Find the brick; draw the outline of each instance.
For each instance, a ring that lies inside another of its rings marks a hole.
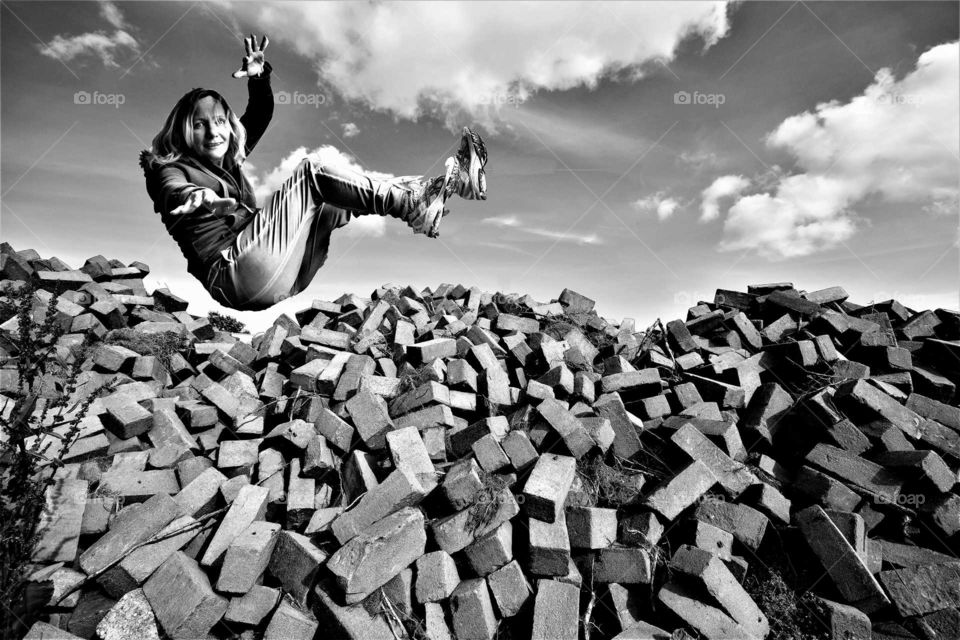
[[[150,431],[154,423],[153,415],[131,398],[118,398],[103,402],[107,411],[102,415],[104,426],[119,438],[124,439],[132,438],[141,435]]]
[[[319,626],[317,621],[312,614],[297,607],[285,598],[274,612],[266,629],[263,636],[263,640],[308,640],[313,639]]]
[[[578,639],[579,621],[579,600],[580,590],[577,586],[562,582],[542,579],[538,581],[534,607],[531,640],[574,640]]]
[[[198,448],[197,440],[189,432],[174,410],[165,408],[156,409],[152,414],[153,422],[151,427],[147,433],[151,442],[156,448],[165,444],[182,446],[192,449]]]
[[[806,456],[807,462],[838,477],[872,495],[889,503],[896,503],[902,489],[902,482],[893,474],[877,464],[833,446],[821,443],[815,446]]]
[[[818,602],[822,607],[828,622],[832,638],[840,639],[845,638],[871,638],[871,623],[869,617],[864,613],[853,607],[818,597]]]
[[[671,479],[656,489],[647,497],[645,504],[656,511],[670,521],[674,520],[680,513],[693,504],[717,482],[716,477],[707,465],[698,460],[696,460]]]
[[[428,340],[407,346],[406,352],[408,360],[412,365],[424,364],[439,358],[451,358],[457,356],[457,351],[456,340],[447,338],[435,338],[437,339]]]
[[[770,629],[768,619],[720,559],[709,552],[683,544],[674,554],[669,566],[674,570],[695,578],[720,605],[722,609],[752,636],[763,638],[769,634]]]
[[[87,503],[88,481],[66,479],[56,481],[48,486],[45,491],[45,505],[40,515],[37,527],[38,540],[32,554],[32,561],[37,563],[72,562],[76,559],[85,509]]]
[[[181,549],[197,536],[201,530],[196,520],[189,516],[182,516],[173,520],[150,539],[155,540],[135,549],[128,555],[101,575],[97,580],[108,594],[118,598],[125,594],[138,588],[174,553]]]
[[[331,411],[329,409],[323,408],[320,413],[314,424],[316,431],[325,438],[327,439],[328,443],[345,453],[351,451],[351,446],[355,436],[355,431],[354,427],[350,425]]]
[[[498,492],[489,497],[489,501],[496,505],[496,510],[486,516],[481,523],[477,523],[474,509],[465,509],[445,518],[435,521],[431,524],[434,537],[439,547],[448,553],[453,554],[464,549],[476,539],[482,537],[495,529],[518,514],[519,510],[519,505],[508,488],[505,487]]]
[[[561,576],[567,573],[571,555],[569,536],[567,530],[564,512],[561,508],[554,521],[549,523],[532,517],[528,520],[529,540],[529,550],[528,571],[534,574],[542,576]]]
[[[886,468],[895,470],[901,476],[908,480],[921,480],[927,488],[942,493],[946,493],[952,490],[957,481],[956,475],[936,452],[930,451],[892,451],[880,454],[876,458],[876,462]]]
[[[522,431],[510,431],[502,440],[500,444],[509,459],[512,466],[519,473],[524,473],[535,465],[539,455],[526,433]]]
[[[160,639],[154,615],[149,603],[141,590],[137,589],[128,593],[121,598],[117,602],[98,623],[96,629],[97,637],[103,640],[124,640],[130,637],[135,637],[147,639]]]
[[[828,508],[850,511],[854,510],[861,501],[860,496],[842,483],[825,474],[804,464],[798,471],[793,488],[799,495]]]
[[[504,416],[495,416],[497,417],[485,418],[468,424],[468,425],[455,428],[448,433],[450,449],[454,455],[460,457],[472,451],[472,445],[485,435],[492,435],[499,441],[503,439],[509,429],[509,424]]]
[[[314,610],[329,637],[345,640],[396,640],[391,628],[384,617],[378,614],[370,614],[362,604],[344,606],[335,600],[330,594],[335,590],[334,586],[323,583],[318,585],[314,590],[316,596]]]
[[[213,592],[206,574],[194,560],[179,551],[171,555],[144,584],[143,591],[165,633],[174,638],[194,638],[205,636],[224,614],[228,606],[227,600]]]
[[[612,546],[600,550],[597,554],[595,563],[593,567],[593,578],[595,582],[602,583],[633,584],[646,584],[651,582],[652,578],[651,560],[649,554],[645,549]]]
[[[106,471],[101,475],[100,486],[104,492],[119,496],[130,502],[138,502],[146,500],[155,495],[159,494],[174,495],[180,491],[180,487],[173,469],[160,469],[147,471]]]
[[[458,639],[467,640],[491,640],[496,632],[496,618],[485,579],[480,578],[462,581],[450,596],[450,606],[453,629]]]
[[[568,507],[566,511],[566,521],[571,547],[578,549],[603,549],[609,547],[616,541],[618,524],[616,509],[588,507]]]
[[[630,420],[619,394],[609,393],[600,396],[593,404],[594,409],[599,417],[608,418],[615,433],[615,438],[613,444],[613,450],[616,457],[629,458],[636,454],[641,448],[639,437]]]
[[[88,575],[99,573],[141,543],[146,541],[180,515],[180,508],[168,494],[158,494],[141,504],[132,506],[134,510],[118,515],[109,531],[84,551],[79,558],[80,568]]]
[[[516,615],[527,601],[532,592],[528,582],[520,566],[516,560],[511,561],[487,576],[487,583],[500,616],[506,618]]]
[[[448,598],[460,582],[460,576],[453,558],[441,549],[425,554],[416,560],[417,575],[415,591],[418,602],[423,603],[436,602]]]
[[[358,602],[389,580],[423,554],[426,541],[423,515],[419,510],[407,507],[379,521],[345,544],[328,559],[327,566],[337,579],[339,586],[344,590],[347,604]]]
[[[472,569],[480,576],[486,576],[504,565],[513,559],[513,528],[511,522],[507,521],[501,524],[497,529],[477,539],[464,550]]]
[[[855,380],[844,384],[838,387],[835,399],[841,409],[852,411],[858,410],[872,419],[882,418],[888,420],[911,437],[916,438],[920,437],[920,426],[922,419],[919,415],[895,400],[865,380]]]
[[[510,460],[495,436],[488,433],[473,443],[471,448],[481,468],[488,473],[496,473],[504,470],[510,466]]]
[[[567,496],[576,471],[576,460],[570,457],[546,453],[539,457],[524,487],[524,508],[528,515],[548,523],[553,522],[559,515]]]
[[[251,440],[228,440],[220,443],[217,456],[217,466],[226,476],[231,477],[238,475],[251,476],[254,466],[259,462],[259,447],[263,441],[261,438]]]
[[[771,445],[784,417],[788,415],[794,404],[792,397],[776,382],[762,384],[751,398],[742,421],[742,425],[746,433]]]
[[[213,535],[200,562],[204,566],[211,566],[220,559],[230,545],[252,522],[263,519],[265,515],[269,491],[265,488],[255,485],[244,485],[239,491],[217,530]]]
[[[253,521],[232,541],[225,554],[216,587],[220,593],[243,594],[250,590],[257,582],[266,568],[277,541],[277,537],[281,528],[279,524],[262,521]]]
[[[406,507],[415,506],[421,502],[428,492],[420,483],[419,479],[403,469],[397,468],[384,481],[367,492],[353,508],[345,512],[332,523],[333,532],[340,544],[345,544],[356,536],[360,535],[372,525],[383,518]]]
[[[371,448],[378,449],[386,446],[385,434],[395,427],[388,412],[386,401],[368,391],[359,391],[346,403],[346,407],[361,439]]]
[[[734,460],[715,445],[702,433],[690,424],[686,424],[671,436],[671,441],[687,454],[692,460],[699,460],[707,466],[716,478],[717,482],[735,498],[750,486],[760,482],[758,478],[742,464]]]
[[[581,421],[568,410],[563,402],[553,399],[546,399],[538,405],[537,411],[560,436],[570,453],[576,458],[580,458],[592,449],[596,444],[587,432]]]
[[[309,595],[314,584],[327,559],[327,554],[317,547],[304,535],[286,530],[279,533],[276,544],[268,565],[268,572],[276,578],[283,589],[293,601],[302,606],[306,604]]]
[[[700,502],[695,510],[694,517],[733,534],[737,541],[753,551],[757,551],[764,537],[768,523],[767,518],[760,512],[744,504],[731,503],[719,500],[708,499]]]
[[[915,566],[880,572],[879,578],[889,594],[893,604],[899,614],[904,617],[924,614],[948,608],[960,607],[960,562],[953,561],[945,564]]]
[[[664,527],[653,513],[647,513],[626,515],[618,521],[618,541],[625,545],[632,546],[655,546],[664,532]]]
[[[232,598],[224,615],[224,621],[253,626],[257,626],[272,612],[279,602],[281,594],[279,590],[261,585],[253,585],[248,592],[240,596]]]
[[[862,559],[825,512],[818,506],[812,506],[796,514],[795,518],[808,543],[833,581],[846,602],[869,614],[890,603],[877,581],[864,564]]]
[[[731,640],[736,639],[749,640],[755,637],[719,608],[704,603],[699,595],[677,583],[669,582],[660,589],[657,596],[659,601],[680,618],[709,640]]]
[[[437,484],[436,471],[430,457],[429,453],[417,428],[413,427],[406,427],[386,434],[386,440],[395,468],[404,470],[418,479],[428,494]]]
[[[292,459],[289,466],[289,476],[287,485],[286,508],[286,527],[290,529],[299,530],[309,521],[315,509],[316,483],[315,479],[301,477],[300,470],[300,463],[298,459]]]

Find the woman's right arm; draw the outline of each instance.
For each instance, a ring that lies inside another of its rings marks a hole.
[[[199,186],[188,181],[185,173],[176,166],[167,165],[160,169],[159,183],[160,191],[159,195],[161,208],[164,213],[172,215],[181,215],[191,213],[205,205],[212,210],[224,209],[236,206],[236,201],[232,198],[221,198],[211,189]]]

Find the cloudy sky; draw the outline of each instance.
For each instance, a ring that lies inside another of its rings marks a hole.
[[[719,288],[743,289],[750,283],[789,281],[806,290],[842,284],[860,304],[895,297],[911,308],[958,307],[960,286],[958,246],[958,111],[958,5],[954,2],[531,3],[1,2],[2,127],[0,235],[17,249],[32,248],[78,267],[92,254],[146,262],[153,268],[147,287],[166,286],[190,301],[193,314],[220,308],[185,271],[185,260],[153,211],[136,161],[180,96],[193,87],[217,88],[242,112],[247,82],[231,78],[243,54],[243,33],[267,33],[278,104],[270,127],[245,168],[263,198],[306,153],[388,174],[436,174],[453,151],[460,126],[474,123],[485,136],[490,154],[487,202],[452,201],[438,241],[415,235],[398,220],[367,219],[335,234],[329,260],[308,290],[267,312],[232,314],[261,329],[276,316],[349,291],[365,296],[382,283],[433,286],[449,281],[552,300],[566,286],[597,299],[600,315],[649,325],[655,318],[672,319]]]

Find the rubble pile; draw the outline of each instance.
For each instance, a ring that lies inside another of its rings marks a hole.
[[[219,331],[168,289],[144,290],[147,266],[92,258],[80,268],[0,246],[0,277],[8,291],[34,283],[34,314],[39,320],[56,292],[54,321],[64,329],[53,355],[80,366],[72,400],[92,400],[47,497],[31,580],[53,584],[53,596],[28,638],[400,638],[673,639],[796,638],[960,638],[960,495],[955,491],[960,463],[960,312],[911,310],[894,300],[863,306],[850,302],[842,287],[807,292],[785,282],[750,286],[746,292],[718,290],[714,300],[690,307],[686,319],[643,326],[601,318],[588,297],[566,289],[552,302],[447,284],[423,291],[384,285],[367,300],[351,294],[313,304],[253,337]],[[15,316],[0,325],[0,391],[11,400],[17,392],[16,339],[20,321]],[[63,390],[48,376],[37,379],[36,412]],[[182,342],[167,353],[140,347],[172,335]],[[52,434],[41,435],[52,457],[63,443]]]

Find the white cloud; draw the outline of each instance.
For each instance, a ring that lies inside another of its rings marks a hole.
[[[958,194],[956,149],[960,146],[960,105],[958,101],[960,66],[960,45],[955,42],[933,47],[919,57],[916,68],[897,81],[889,69],[881,69],[863,93],[844,104],[834,101],[817,105],[814,112],[805,112],[786,119],[767,138],[767,145],[787,150],[795,157],[799,173],[779,178],[771,191],[746,195],[731,206],[725,221],[721,251],[752,249],[771,259],[802,256],[837,246],[855,234],[859,217],[852,207],[873,196],[894,203],[909,203],[932,212],[955,212]]]
[[[680,202],[676,198],[670,197],[666,197],[665,192],[660,191],[639,199],[633,203],[633,207],[641,212],[655,211],[659,220],[663,221],[670,217],[677,211],[680,206]]]
[[[713,183],[702,191],[701,214],[700,221],[710,221],[719,217],[720,212],[719,201],[724,198],[728,198],[740,195],[750,184],[750,180],[738,175],[726,175],[715,179]]]
[[[129,27],[124,18],[120,10],[113,1],[105,1],[100,3],[100,15],[112,25],[115,29],[124,29]]]
[[[345,138],[349,138],[354,137],[360,133],[359,127],[355,123],[350,122],[342,124],[342,133]]]
[[[523,224],[516,215],[487,217],[482,220],[483,223],[524,233],[539,237],[549,238],[561,242],[568,242],[578,244],[603,244],[603,240],[596,233],[586,234],[581,234],[569,232],[564,232]]]
[[[98,57],[105,67],[117,67],[116,57],[120,52],[125,50],[133,54],[138,54],[140,50],[139,42],[125,29],[129,28],[118,7],[113,2],[100,2],[100,15],[116,29],[111,35],[102,30],[71,36],[57,35],[49,42],[44,45],[36,45],[42,55],[65,63],[79,57],[88,56]]]
[[[387,180],[394,178],[393,174],[369,171],[360,166],[353,157],[330,145],[323,145],[309,152],[306,147],[299,147],[286,156],[277,167],[262,175],[258,176],[253,172],[254,168],[249,162],[245,166],[258,202],[263,203],[289,178],[301,161],[309,155],[314,157],[319,163],[342,167],[368,175],[376,179]],[[355,217],[340,233],[348,235],[364,235],[383,236],[386,231],[386,218],[378,215],[364,215]]]
[[[239,2],[231,5],[251,23],[287,42],[302,55],[316,62],[320,82],[338,90],[345,97],[410,120],[439,111],[450,120],[463,108],[475,118],[517,105],[538,91],[593,87],[606,76],[639,77],[642,63],[671,59],[679,41],[698,33],[709,46],[728,32],[725,2],[637,3],[630,2],[602,4],[593,2],[529,3],[494,1],[480,3],[459,2],[345,3],[290,3],[279,9],[273,5]]]

